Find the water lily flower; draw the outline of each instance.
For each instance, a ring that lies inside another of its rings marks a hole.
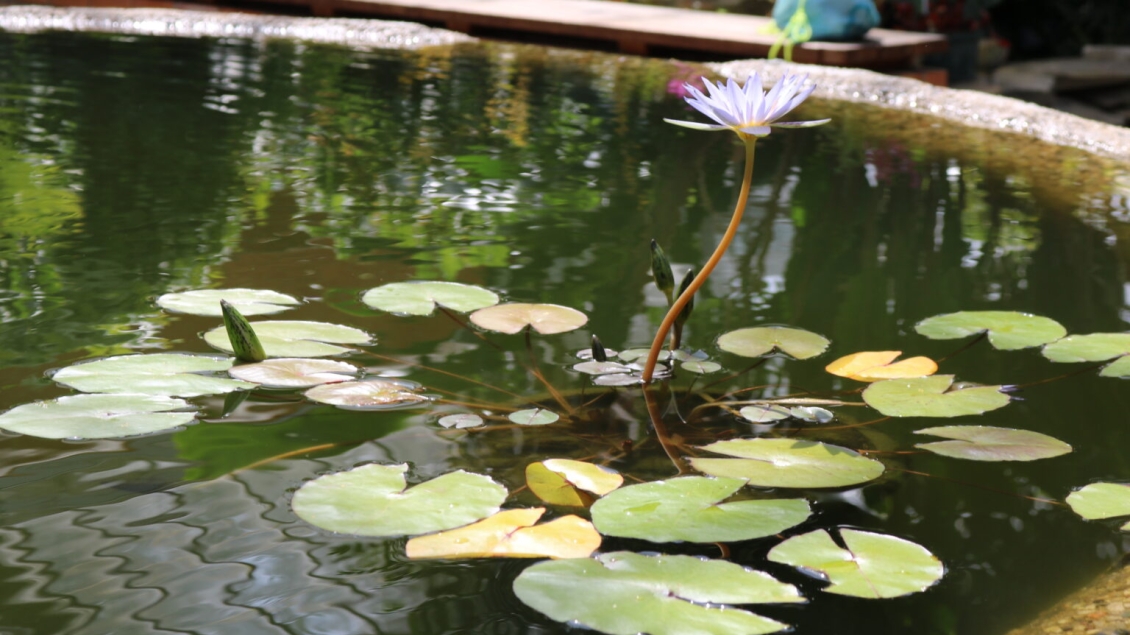
[[[755,72],[742,87],[731,78],[724,85],[703,79],[708,95],[688,83],[685,87],[690,96],[685,97],[688,104],[718,123],[712,124],[666,119],[668,123],[699,130],[733,130],[744,141],[768,135],[772,127],[804,128],[826,124],[830,119],[794,122],[776,122],[802,103],[815,89],[815,84],[805,84],[808,75],[785,74],[767,93],[763,91],[761,76]]]

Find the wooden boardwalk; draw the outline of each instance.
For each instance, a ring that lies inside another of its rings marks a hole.
[[[369,16],[421,22],[479,36],[514,37],[534,42],[538,36],[643,55],[675,55],[685,52],[732,58],[766,57],[777,38],[765,30],[772,22],[771,18],[699,11],[599,0],[237,0],[243,6],[282,4],[302,7],[319,16]],[[916,67],[923,54],[941,52],[948,47],[944,35],[873,29],[861,43],[812,42],[796,46],[792,54],[793,62],[884,69],[904,69]]]

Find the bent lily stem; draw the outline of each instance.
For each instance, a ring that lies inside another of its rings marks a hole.
[[[724,254],[735,237],[747,204],[752,180],[756,137],[743,135],[742,139],[745,145],[745,166],[740,193],[729,225],[714,252],[688,287],[674,302],[661,323],[650,348],[649,353],[642,375],[643,384],[651,383],[658,356],[677,317],[697,291],[705,282]]]

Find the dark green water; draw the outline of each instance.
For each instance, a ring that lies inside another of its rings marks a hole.
[[[284,319],[325,320],[364,328],[378,337],[376,353],[465,375],[525,395],[543,390],[515,361],[522,340],[497,335],[503,354],[445,318],[397,318],[370,310],[357,299],[363,290],[394,280],[441,279],[485,285],[516,301],[547,301],[580,308],[592,317],[587,329],[534,343],[547,374],[563,389],[588,383],[563,367],[595,331],[609,347],[647,344],[663,310],[648,287],[647,242],[655,236],[679,264],[703,262],[727,222],[737,189],[742,152],[729,136],[682,131],[661,121],[688,113],[666,84],[687,67],[498,45],[418,53],[363,53],[282,43],[0,34],[0,407],[66,394],[43,374],[79,359],[135,351],[209,351],[198,335],[216,320],[164,314],[152,300],[165,291],[209,287],[266,287],[309,300]],[[571,630],[523,606],[509,588],[526,561],[410,562],[399,541],[333,536],[299,521],[289,510],[289,493],[316,475],[366,462],[408,462],[413,483],[459,468],[485,473],[517,491],[526,463],[548,457],[618,457],[610,466],[650,480],[675,473],[651,436],[641,400],[627,400],[614,424],[467,433],[443,431],[428,412],[350,413],[276,394],[254,396],[225,418],[222,398],[202,399],[204,420],[177,432],[116,441],[68,442],[0,435],[0,634],[125,633],[559,633]],[[760,144],[751,205],[740,237],[699,298],[688,343],[712,351],[714,334],[745,326],[786,323],[827,335],[833,349],[812,363],[774,360],[741,380],[776,394],[841,386],[821,369],[831,359],[854,351],[895,349],[942,358],[961,344],[922,339],[911,327],[926,316],[963,309],[1017,309],[1053,317],[1074,333],[1125,330],[1129,319],[1127,178],[1078,153],[1029,146],[930,120],[852,106],[812,103],[801,117],[834,116],[829,127],[773,135]],[[761,610],[805,633],[1001,634],[1117,562],[1130,547],[1113,525],[1083,522],[1066,508],[1028,497],[1058,499],[1087,482],[1129,478],[1126,384],[1090,374],[1023,390],[1021,400],[984,417],[953,421],[1037,430],[1073,444],[1074,454],[1036,463],[978,464],[923,454],[895,456],[884,479],[852,492],[813,494],[817,516],[799,529],[850,524],[916,540],[944,560],[948,575],[929,591],[898,600],[867,601],[820,594],[819,585],[781,566],[765,568],[805,590],[809,605]],[[1049,364],[1035,350],[1001,354],[981,344],[946,362],[942,369],[972,382],[1022,384],[1075,369]],[[452,377],[368,356],[357,362],[478,401],[499,395]],[[939,423],[917,419],[876,424],[854,441],[883,449],[912,447],[915,430]],[[770,539],[733,545],[734,560],[761,568]],[[656,547],[607,539],[604,549]],[[674,550],[717,557],[710,545]],[[695,429],[671,430],[697,442]],[[743,360],[715,355],[733,369]]]

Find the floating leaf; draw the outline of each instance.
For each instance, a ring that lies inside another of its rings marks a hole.
[[[306,483],[295,493],[292,503],[293,510],[303,520],[329,531],[366,536],[392,536],[425,534],[455,528],[480,520],[497,512],[508,494],[506,488],[485,476],[458,470],[407,489],[404,475],[408,468],[406,464],[394,465],[377,465],[373,464],[319,477]]]
[[[463,429],[477,427],[484,424],[484,420],[479,415],[468,413],[462,413],[444,416],[437,421],[442,427],[450,428]]]
[[[619,387],[635,385],[642,383],[642,377],[638,374],[609,374],[597,376],[593,379],[593,383],[597,385],[609,387]]]
[[[351,409],[386,409],[419,405],[430,401],[427,397],[414,392],[418,387],[413,384],[391,380],[364,380],[318,385],[303,394],[313,401]]]
[[[187,314],[217,317],[222,315],[220,305],[221,300],[227,301],[245,315],[262,315],[279,313],[299,304],[299,300],[291,296],[273,291],[267,290],[236,288],[238,289],[207,289],[165,294],[157,298],[156,302],[158,306],[170,311]]]
[[[36,437],[54,439],[99,439],[124,437],[168,430],[192,422],[196,416],[194,412],[170,412],[190,408],[190,404],[182,400],[165,396],[129,394],[90,394],[70,396],[21,405],[0,415],[0,429]]]
[[[542,500],[550,504],[568,506],[587,506],[591,501],[591,497],[584,492],[602,496],[618,488],[623,482],[623,478],[620,474],[603,467],[580,461],[565,459],[549,459],[544,461],[529,464],[526,469],[527,484],[531,491]]]
[[[1130,485],[1116,483],[1102,482],[1091,484],[1073,492],[1067,496],[1066,501],[1073,511],[1085,519],[1096,520],[1126,516],[1130,516]],[[1130,521],[1120,528],[1124,531],[1130,531]]]
[[[758,357],[769,353],[776,349],[800,360],[811,358],[821,354],[830,344],[829,340],[812,332],[795,328],[771,326],[738,329],[725,334],[718,339],[717,344],[722,350],[744,357]]]
[[[811,512],[805,500],[744,500],[722,503],[746,484],[743,479],[690,476],[623,487],[594,502],[591,510],[593,522],[603,535],[643,539],[655,542],[728,542],[746,540],[772,535],[799,524],[808,518]]]
[[[690,372],[701,374],[707,374],[719,371],[723,367],[719,364],[711,361],[705,361],[695,360],[681,363],[681,368]]]
[[[768,439],[760,438],[716,442],[703,447],[707,451],[739,458],[734,459],[692,458],[691,462],[695,469],[714,476],[747,479],[751,485],[765,487],[818,488],[851,486],[873,480],[885,471],[882,463],[862,456],[850,449],[818,442],[783,439]]]
[[[778,406],[764,405],[752,405],[741,408],[739,412],[742,417],[754,423],[765,423],[782,420],[792,416],[790,409]]]
[[[513,412],[508,415],[508,419],[516,424],[523,425],[534,426],[551,424],[559,420],[559,415],[551,411],[539,408],[526,409]]]
[[[361,297],[362,302],[373,308],[398,314],[424,316],[432,314],[437,305],[459,312],[464,313],[495,305],[500,301],[498,295],[486,289],[476,286],[450,282],[428,281],[414,281],[391,283],[368,290]]]
[[[351,381],[360,370],[356,367],[343,361],[302,358],[277,358],[254,364],[241,365],[230,369],[229,374],[233,377],[269,388],[304,388],[324,384]]]
[[[598,375],[620,373],[629,373],[632,369],[625,365],[614,362],[602,361],[587,361],[573,365],[573,370],[587,374],[594,375]]]
[[[627,362],[635,361],[641,358],[646,358],[650,351],[646,348],[632,348],[621,351],[618,356],[622,361]],[[661,350],[657,358],[658,361],[665,361],[672,358],[672,352],[668,350]]]
[[[1130,333],[1097,333],[1084,335],[1072,335],[1045,346],[1042,352],[1045,357],[1054,362],[1097,362],[1115,359],[1117,360],[1103,369],[1100,375],[1108,377],[1125,378],[1130,376],[1130,338]]]
[[[485,329],[508,334],[516,334],[528,326],[542,334],[555,334],[574,330],[586,324],[588,319],[584,313],[568,307],[550,304],[508,303],[481,309],[471,314],[469,318],[473,323]]]
[[[782,583],[768,575],[729,562],[671,555],[646,556],[628,552],[612,552],[589,558],[540,562],[524,570],[514,582],[514,592],[522,602],[557,621],[572,623],[613,635],[635,635],[640,632],[655,635],[759,635],[787,629],[787,625],[749,612],[716,604],[797,603],[805,601],[792,585]]]
[[[251,323],[268,357],[322,357],[347,353],[351,350],[334,344],[351,344],[360,345],[373,343],[370,336],[363,331],[350,327],[329,323],[305,321],[263,321]],[[229,353],[234,351],[224,327],[218,327],[205,333],[204,338],[209,345]]]
[[[1043,345],[1063,337],[1067,332],[1059,323],[1049,318],[1011,311],[963,311],[926,318],[914,327],[918,333],[931,339],[955,339],[988,332],[988,339],[994,348],[1001,350],[1014,350]]]
[[[246,318],[233,306],[225,300],[221,300],[220,305],[223,317],[224,328],[233,352],[237,360],[249,363],[259,362],[266,359],[266,353],[256,333]]]
[[[229,370],[232,364],[232,359],[212,356],[168,353],[117,356],[76,364],[58,371],[51,377],[54,381],[83,392],[94,393],[125,393],[188,397],[225,393],[255,388],[255,384],[219,377],[197,374]]]
[[[953,440],[918,444],[915,446],[946,457],[983,461],[1030,461],[1063,455],[1073,451],[1071,446],[1050,436],[1031,431],[983,426],[944,426],[919,430],[915,433],[937,436]]]
[[[931,377],[899,380],[886,380],[871,384],[862,394],[864,401],[884,415],[896,417],[918,416],[931,417],[951,417],[980,414],[1003,407],[1010,402],[1010,397],[1002,392],[1002,386],[980,386],[953,388],[953,375],[939,375]]]
[[[571,514],[540,525],[534,525],[546,510],[540,508],[505,510],[472,525],[411,539],[406,544],[407,556],[412,559],[438,558],[509,557],[534,558],[587,558],[601,545],[601,537],[589,522]]]
[[[827,423],[833,420],[835,416],[831,411],[820,407],[799,406],[790,408],[789,412],[791,416],[808,422],[823,423]]]
[[[791,538],[773,548],[768,555],[769,560],[823,573],[831,584],[823,590],[830,593],[873,599],[897,597],[926,590],[944,575],[944,568],[935,556],[918,544],[891,536],[842,528],[840,534],[847,549],[837,545],[827,531],[819,530]]]
[[[926,357],[914,357],[894,362],[902,351],[868,351],[851,354],[840,358],[825,366],[825,371],[835,375],[865,382],[872,382],[884,379],[911,378],[933,375],[937,370],[937,363]]]

